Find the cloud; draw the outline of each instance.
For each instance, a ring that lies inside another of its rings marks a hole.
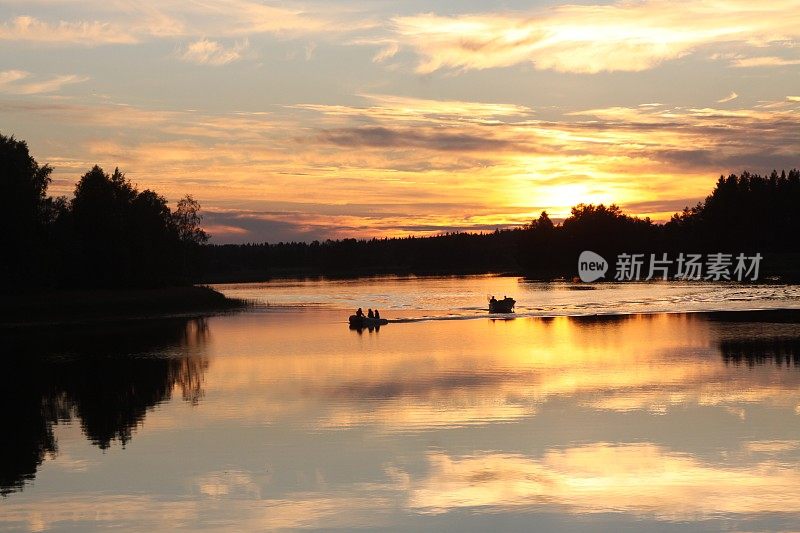
[[[50,23],[28,16],[20,16],[0,25],[0,40],[19,42],[32,41],[40,43],[57,44],[72,44],[86,46],[94,46],[104,44],[130,44],[138,42],[137,38],[120,27],[107,23],[94,21],[66,22]]]
[[[88,80],[88,77],[73,75],[60,75],[44,80],[25,83],[21,83],[22,80],[30,79],[31,73],[24,71],[16,70],[0,71],[0,92],[13,94],[28,95],[57,92],[66,85],[84,82]]]
[[[717,103],[724,103],[729,102],[739,97],[737,93],[732,91],[730,94],[725,97],[721,99],[717,100]]]
[[[25,84],[19,87],[18,94],[38,94],[43,93],[56,92],[66,85],[85,82],[90,79],[88,77],[75,75],[60,75],[47,80]]]
[[[800,64],[800,60],[783,58],[772,56],[762,56],[758,57],[737,58],[731,62],[731,66],[738,68],[747,68],[770,67],[796,65]]]
[[[26,78],[31,74],[25,71],[17,70],[9,70],[7,71],[0,71],[0,88]]]
[[[213,243],[280,242],[324,240],[329,230],[328,225],[335,226],[337,222],[334,217],[323,217],[295,212],[285,212],[259,213],[243,211],[223,212],[209,210],[204,215],[204,222],[203,226],[211,235]],[[315,218],[321,223],[314,223]]]
[[[783,0],[756,7],[750,2],[735,0],[722,4],[709,0],[697,2],[671,2],[664,0],[645,0],[637,2],[619,1],[606,5],[575,5],[559,6],[528,13],[485,13],[445,16],[430,13],[393,18],[394,29],[400,41],[414,49],[421,58],[415,70],[423,75],[441,69],[476,70],[531,63],[537,68],[576,73],[596,73],[606,71],[642,71],[689,54],[701,46],[738,44],[762,46],[799,38],[800,4],[797,0]]]
[[[313,57],[314,54],[317,47],[317,43],[312,41],[305,46],[304,51],[305,60],[310,61]]]
[[[353,147],[394,148],[417,148],[431,150],[463,152],[497,150],[507,149],[513,144],[508,140],[490,138],[485,135],[475,135],[458,131],[439,131],[425,132],[418,129],[396,129],[385,127],[360,127],[356,128],[343,128],[323,131],[316,136],[317,140],[335,145]]]
[[[395,42],[391,42],[385,46],[375,54],[373,58],[373,62],[380,63],[385,61],[395,56],[399,50],[399,45]]]
[[[376,121],[405,122],[428,122],[435,121],[439,126],[445,123],[462,124],[470,122],[487,123],[496,123],[501,119],[530,117],[535,113],[530,107],[516,104],[425,99],[393,95],[362,93],[360,96],[368,101],[371,105],[364,107],[318,104],[297,104],[291,108],[317,112],[327,117],[343,119],[348,118],[352,119],[363,118]]]
[[[234,45],[227,47],[216,41],[209,40],[204,38],[194,42],[185,47],[183,50],[178,52],[177,57],[183,61],[203,65],[219,66],[238,61],[243,58],[243,54],[249,47],[249,42],[245,40],[241,42],[234,43]]]
[[[220,224],[203,224],[203,229],[213,237],[214,237],[222,242],[230,242],[230,239],[233,238],[250,235],[250,231],[242,227]]]
[[[315,10],[313,14],[299,9],[278,7],[251,0],[221,0],[212,4],[198,4],[192,7],[198,14],[213,15],[219,34],[234,35],[246,35],[258,33],[276,33],[292,35],[330,32],[339,33],[372,26],[371,22],[352,19],[345,24],[336,13],[336,8],[332,8],[327,11],[321,7]],[[171,9],[183,11],[184,1],[171,1]]]
[[[94,46],[112,44],[131,44],[162,39],[201,39],[194,44],[206,39],[236,38],[241,39],[262,34],[268,34],[288,38],[304,35],[316,35],[320,38],[374,27],[376,23],[346,10],[333,8],[317,7],[313,13],[294,8],[273,6],[254,0],[217,0],[213,2],[174,0],[160,0],[156,2],[125,2],[98,0],[86,0],[71,7],[71,11],[77,20],[66,21],[43,20],[29,15],[19,16],[0,24],[0,40],[22,43]],[[48,0],[30,0],[23,3],[26,9],[47,8],[53,3]]]

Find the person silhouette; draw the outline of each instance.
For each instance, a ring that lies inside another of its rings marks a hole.
[[[374,311],[374,318],[376,319],[380,319],[380,315],[378,310],[376,308]]]
[[[361,308],[358,308],[357,312],[356,310],[356,316],[361,317],[365,316],[364,315],[363,310]]]
[[[374,318],[374,314],[372,308],[368,309],[368,317],[370,318]]]

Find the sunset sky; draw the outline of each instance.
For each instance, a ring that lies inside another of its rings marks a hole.
[[[562,219],[577,202],[615,202],[628,212],[664,221],[674,212],[705,197],[719,175],[748,170],[761,173],[800,166],[800,0],[675,2],[652,0],[593,3],[443,1],[439,2],[198,0],[3,0],[0,4],[0,133],[27,140],[34,158],[55,168],[51,193],[70,195],[78,178],[96,162],[110,172],[118,165],[140,189],[153,188],[172,201],[190,193],[202,203],[206,226],[217,243],[429,234],[452,230],[483,230],[520,224],[544,211]]]

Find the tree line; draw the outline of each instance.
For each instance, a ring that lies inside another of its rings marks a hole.
[[[773,275],[796,279],[800,274],[800,210],[800,171],[794,169],[788,172],[773,171],[768,177],[747,172],[720,177],[710,195],[703,201],[676,214],[665,224],[656,224],[649,219],[626,215],[615,205],[579,205],[572,208],[570,216],[558,225],[553,224],[545,213],[524,228],[518,249],[518,260],[524,270],[545,277],[552,275],[566,275],[575,272],[577,256],[584,250],[592,250],[607,258],[613,258],[622,253],[667,254],[673,257],[681,253],[764,254],[765,276]]]
[[[211,245],[201,226],[200,205],[187,195],[172,210],[164,197],[151,190],[140,191],[117,169],[110,175],[96,165],[79,179],[72,199],[47,196],[52,167],[35,162],[23,141],[0,135],[0,220],[3,224],[0,247],[8,252],[0,267],[8,288],[53,287],[152,287],[202,282],[254,281],[283,276],[318,276],[345,277],[382,274],[424,274],[515,273],[541,279],[575,276],[579,253],[589,249],[611,260],[620,253],[763,253],[763,275],[800,279],[800,171],[795,169],[763,176],[747,172],[720,177],[710,195],[703,201],[676,214],[665,224],[626,214],[616,205],[578,204],[560,224],[552,221],[546,212],[522,227],[485,233],[454,232],[430,237],[416,237]]]
[[[6,252],[0,268],[6,289],[11,291],[35,288],[122,288],[178,285],[192,282],[199,276],[197,270],[199,247],[209,239],[201,227],[200,205],[190,196],[183,197],[172,210],[164,197],[151,190],[140,191],[116,168],[111,175],[96,165],[78,179],[72,199],[48,196],[47,190],[51,182],[52,166],[37,164],[24,141],[0,135],[0,218],[3,230],[0,234],[0,248]]]
[[[498,272],[516,273],[539,279],[570,278],[576,275],[578,255],[584,250],[592,250],[611,260],[621,253],[663,254],[696,253],[764,254],[762,276],[779,276],[786,279],[798,279],[800,273],[800,171],[794,170],[764,176],[744,172],[739,175],[721,176],[712,192],[705,200],[674,215],[667,223],[659,224],[649,219],[627,215],[616,205],[580,204],[572,208],[569,216],[560,223],[553,222],[546,212],[522,227],[486,233],[451,233],[430,237],[410,237],[361,240],[353,239],[232,245],[206,245],[202,251],[207,279],[211,281],[252,281],[277,276],[315,275],[342,276],[385,274],[456,274]]]

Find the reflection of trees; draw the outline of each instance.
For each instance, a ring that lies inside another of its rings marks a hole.
[[[765,310],[761,311],[719,312],[709,314],[708,318],[717,341],[723,360],[726,364],[740,365],[745,364],[750,367],[772,363],[778,366],[800,366],[800,310]]]
[[[800,337],[729,339],[720,341],[719,347],[725,363],[737,365],[745,364],[750,367],[772,363],[778,366],[800,366]]]
[[[613,325],[620,324],[636,320],[653,320],[656,315],[644,314],[595,314],[597,315],[574,316],[566,317],[570,322],[580,327],[590,327],[598,325]]]
[[[59,449],[52,430],[55,424],[77,418],[86,437],[94,444],[105,450],[115,439],[124,445],[129,441],[135,428],[142,423],[148,410],[169,399],[177,386],[181,389],[183,399],[194,404],[203,396],[202,384],[209,361],[201,354],[207,335],[207,324],[200,319],[119,325],[84,330],[23,332],[4,337],[2,351],[6,355],[0,363],[0,426],[4,434],[0,441],[0,495],[21,489],[25,481],[34,478],[38,467],[47,455],[55,455]]]

